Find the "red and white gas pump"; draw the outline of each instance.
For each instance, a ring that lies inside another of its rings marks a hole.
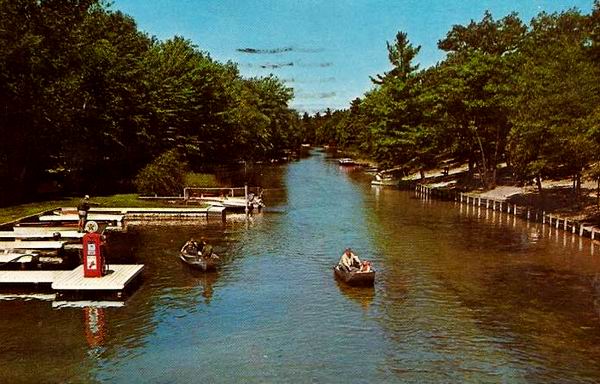
[[[102,237],[99,233],[91,232],[85,234],[82,239],[83,243],[83,257],[84,277],[102,277],[104,273],[104,258],[102,254],[101,243],[102,245]]]

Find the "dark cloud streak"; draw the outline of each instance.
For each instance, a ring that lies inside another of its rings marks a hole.
[[[318,93],[299,93],[295,96],[298,98],[307,99],[322,99],[331,98],[336,96],[336,92],[320,92]]]
[[[328,78],[311,79],[307,79],[285,78],[281,80],[288,83],[307,84],[318,84],[335,82],[337,78],[333,77],[326,77]]]
[[[332,62],[322,62],[320,63],[299,63],[295,65],[298,65],[300,67],[310,68],[314,68],[318,67],[322,68],[334,66]]]
[[[294,49],[291,47],[285,47],[281,48],[264,49],[250,48],[241,48],[235,49],[239,52],[251,54],[274,54],[281,53],[290,52]]]
[[[322,48],[298,48],[289,46],[289,47],[272,48],[268,48],[264,49],[248,47],[242,48],[238,48],[235,50],[242,53],[253,54],[276,54],[292,52],[307,53],[319,53],[325,50]]]

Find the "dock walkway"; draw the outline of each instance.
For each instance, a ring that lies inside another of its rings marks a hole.
[[[55,230],[53,231],[43,230],[43,228],[28,228],[28,231],[20,231],[15,229],[19,227],[15,227],[14,231],[0,231],[0,239],[12,239],[16,240],[31,239],[53,239],[57,236],[61,239],[81,239],[84,234],[77,231]]]
[[[15,249],[24,250],[57,250],[62,249],[67,242],[65,241],[0,241],[0,250],[17,250]]]
[[[123,294],[132,284],[141,273],[144,267],[140,264],[125,265],[123,264],[111,264],[107,275],[101,277],[89,278],[84,277],[83,272],[83,264],[72,270],[64,270],[52,271],[48,270],[40,271],[4,270],[0,271],[0,286],[47,285],[61,298],[80,298],[84,296],[95,296],[99,295],[106,296],[116,299],[122,298]]]

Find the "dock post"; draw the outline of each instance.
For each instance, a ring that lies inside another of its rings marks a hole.
[[[584,229],[584,225],[582,224],[580,224],[579,231],[579,236],[583,236]]]
[[[246,182],[245,184],[245,213],[247,217],[249,213],[248,200],[248,186]]]

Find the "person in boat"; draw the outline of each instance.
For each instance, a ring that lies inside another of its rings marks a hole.
[[[351,248],[346,248],[340,259],[338,264],[347,271],[356,271],[360,270],[362,264],[360,260],[357,255],[352,252]]]
[[[197,244],[198,252],[200,254],[204,254],[205,250],[207,249],[207,245],[208,245],[203,236],[200,240]]]
[[[206,244],[203,248],[202,256],[205,258],[211,258],[213,254],[213,250],[211,245]]]
[[[181,248],[181,252],[190,255],[198,255],[199,253],[199,244],[195,241],[193,237],[185,243]]]

